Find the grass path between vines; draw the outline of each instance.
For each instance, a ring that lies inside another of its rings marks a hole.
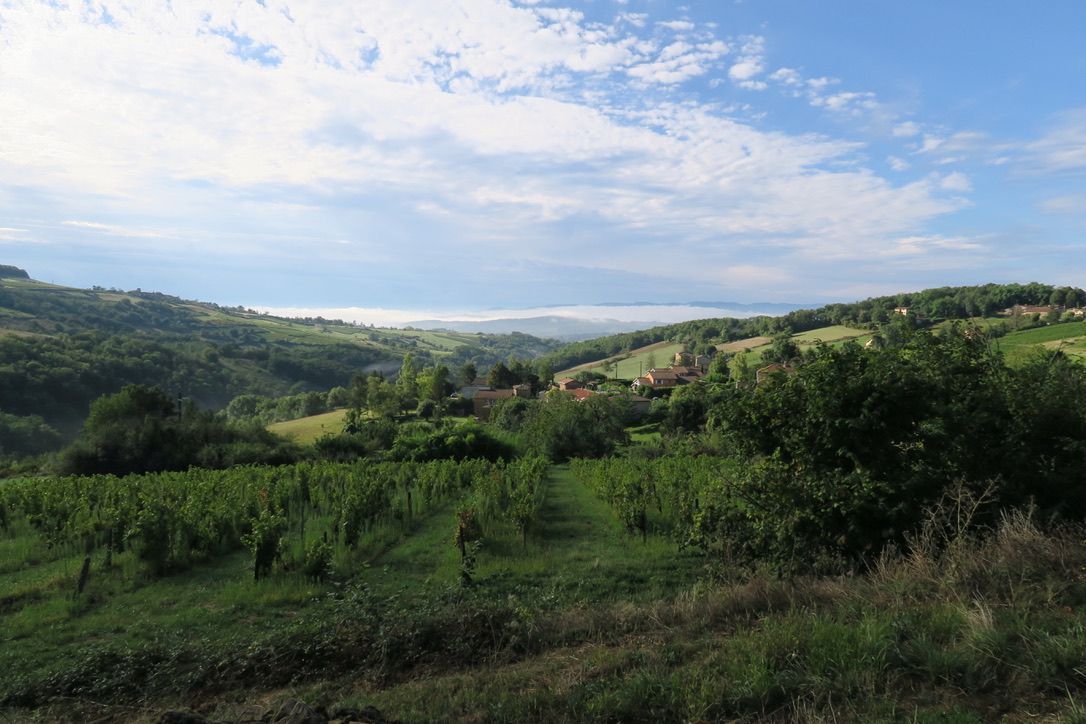
[[[646,542],[623,531],[608,505],[573,477],[566,465],[552,466],[547,482],[546,497],[538,520],[524,544],[513,528],[493,527],[486,531],[474,574],[477,584],[496,593],[531,592],[555,597],[559,601],[598,601],[618,598],[644,600],[665,597],[696,578],[700,559],[679,553],[675,543],[663,537],[650,536]],[[455,584],[460,570],[459,554],[452,544],[456,506],[450,506],[419,531],[373,561],[369,582],[379,588]]]

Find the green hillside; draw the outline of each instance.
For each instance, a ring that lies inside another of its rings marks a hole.
[[[344,409],[292,420],[269,424],[267,429],[276,434],[299,443],[306,444],[311,443],[326,434],[338,434],[342,429],[347,410]]]
[[[627,353],[583,364],[557,373],[556,377],[568,376],[583,371],[596,372],[621,379],[631,379],[655,366],[665,366],[671,363],[675,354],[683,350],[684,345],[680,343],[659,342],[636,349]]]
[[[1042,305],[1053,304],[1078,308],[1086,303],[1086,291],[1078,288],[1029,283],[1025,284],[988,284],[976,286],[944,287],[867,299],[855,302],[829,304],[819,308],[798,310],[778,317],[720,318],[694,320],[568,344],[548,353],[546,360],[552,369],[565,370],[587,364],[594,365],[606,359],[627,354],[636,349],[662,342],[682,343],[691,349],[703,350],[759,336],[770,337],[785,332],[795,334],[837,326],[866,328],[893,321],[899,309],[907,309],[912,317],[933,325],[946,320],[963,320],[979,317],[991,317],[1014,305]]]
[[[1019,331],[1011,332],[998,339],[996,343],[1010,362],[1015,363],[1021,361],[1037,350],[1060,351],[1080,359],[1086,358],[1086,321],[1062,323]]]
[[[394,373],[407,353],[423,363],[443,363],[453,368],[470,360],[481,367],[512,357],[530,359],[552,350],[557,343],[520,334],[499,335],[370,328],[323,319],[289,320],[150,292],[96,289],[84,290],[46,284],[13,275],[0,279],[0,456],[19,451],[18,439],[26,441],[25,431],[41,420],[69,437],[80,426],[92,400],[132,383],[160,386],[171,395],[192,399],[202,408],[220,409],[239,394],[274,397],[348,384],[353,375],[371,371]]]

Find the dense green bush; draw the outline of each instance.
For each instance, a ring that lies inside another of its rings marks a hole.
[[[94,403],[78,439],[60,454],[58,466],[61,474],[84,475],[182,470],[194,465],[216,468],[258,463],[280,464],[296,460],[301,455],[297,449],[259,426],[235,427],[210,413],[178,408],[170,397],[157,388],[130,384],[116,394],[104,396]]]
[[[792,375],[779,375],[757,387],[730,387],[709,413],[709,429],[725,453],[749,464],[732,486],[733,505],[722,507],[715,523],[752,555],[791,565],[823,555],[857,561],[873,556],[888,543],[901,543],[917,526],[925,510],[949,488],[962,483],[973,492],[993,487],[995,498],[990,517],[1000,508],[1037,504],[1044,514],[1081,519],[1086,517],[1086,370],[1059,354],[1043,356],[1018,369],[1009,369],[977,330],[952,329],[939,335],[919,331],[884,349],[864,349],[855,344],[819,348]]]

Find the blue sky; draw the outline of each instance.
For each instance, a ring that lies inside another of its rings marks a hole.
[[[949,284],[1032,280],[1084,286],[1086,225],[1086,2],[743,2],[430,0],[113,2],[0,0],[0,263],[15,263],[55,283],[152,289],[229,304],[321,309],[351,307],[436,311],[644,301],[823,302]]]

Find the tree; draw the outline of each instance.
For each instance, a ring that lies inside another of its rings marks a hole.
[[[417,383],[417,379],[419,370],[412,354],[409,353],[404,356],[397,378],[397,386],[400,390],[404,398],[414,398],[418,396]]]
[[[540,359],[536,365],[536,373],[542,388],[546,388],[553,382],[554,376],[554,371],[549,361],[545,359]]]
[[[762,352],[762,361],[767,364],[774,363],[787,364],[799,358],[801,354],[799,346],[789,333],[786,332],[775,335],[769,348]]]
[[[628,442],[624,418],[624,405],[614,403],[606,396],[598,395],[578,402],[566,394],[554,392],[548,395],[531,409],[521,428],[525,439],[533,450],[559,463],[574,457],[601,457],[612,453],[618,445]]]
[[[372,381],[380,378],[361,374],[357,374],[352,378],[348,392],[348,400],[351,408],[360,410],[365,409],[369,409],[369,388]]]
[[[487,378],[487,382],[489,386],[495,389],[507,389],[516,383],[515,377],[505,364],[499,362],[490,369]]]
[[[398,390],[382,378],[370,378],[367,393],[367,409],[381,417],[394,417],[400,408],[400,395]]]
[[[449,381],[450,371],[445,365],[438,365],[421,378],[420,391],[423,397],[436,403],[441,403],[452,391],[452,385]]]
[[[476,365],[471,361],[465,363],[460,367],[458,379],[462,386],[467,386],[472,384],[478,375]]]

